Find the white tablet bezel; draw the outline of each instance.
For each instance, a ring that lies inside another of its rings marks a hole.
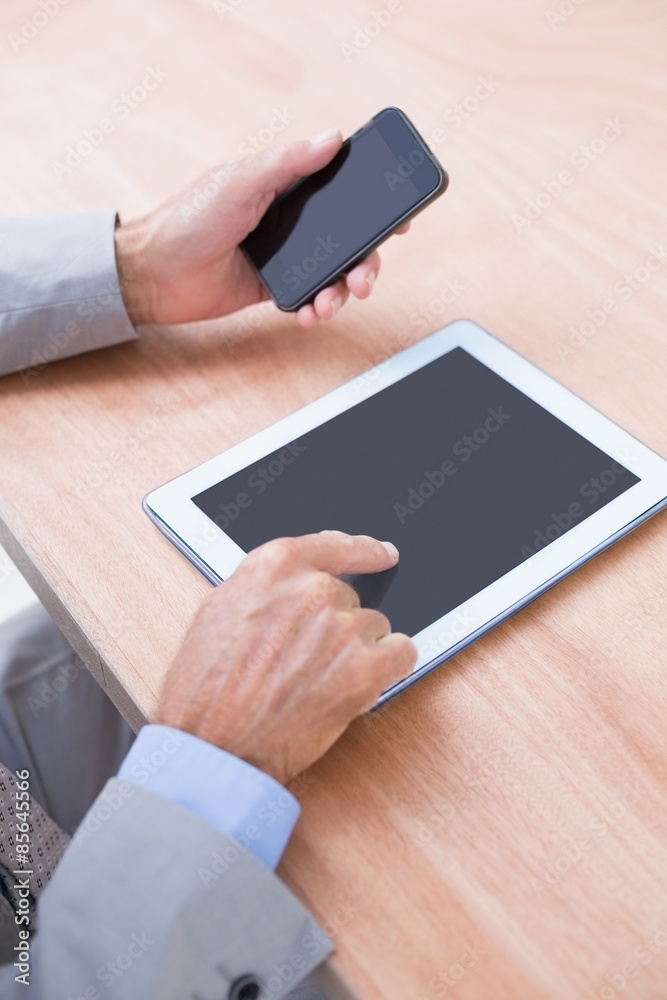
[[[618,538],[667,505],[667,461],[473,322],[461,319],[436,332],[201,465],[147,494],[143,507],[158,526],[212,583],[218,583],[231,575],[246,553],[193,503],[192,497],[304,435],[314,428],[459,346],[638,476],[642,480],[492,584],[414,636],[420,654],[411,676],[384,692],[378,706],[520,608]]]

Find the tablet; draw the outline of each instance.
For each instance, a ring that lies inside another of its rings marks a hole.
[[[395,542],[401,557],[396,569],[357,581],[363,602],[386,613],[394,629],[412,635],[420,653],[412,675],[383,692],[380,705],[450,657],[667,505],[667,462],[472,321],[452,323],[308,405],[147,495],[144,510],[187,558],[215,585],[234,572],[247,552],[270,539],[332,528]]]

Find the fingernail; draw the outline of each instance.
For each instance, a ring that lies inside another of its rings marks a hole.
[[[394,559],[398,559],[399,553],[397,547],[392,543],[388,541],[384,541],[380,544],[382,544],[390,556]]]
[[[310,140],[313,145],[324,145],[332,141],[340,135],[339,129],[333,128],[320,133],[320,134]]]
[[[370,290],[372,290],[374,282],[376,278],[376,274],[373,270],[366,276],[366,281]]]
[[[337,313],[342,305],[342,297],[336,296],[332,301],[331,305],[331,309],[330,318],[334,318]]]

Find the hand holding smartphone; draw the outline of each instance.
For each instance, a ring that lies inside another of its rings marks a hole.
[[[241,245],[267,291],[281,310],[295,311],[315,298],[317,293],[347,273],[402,225],[447,189],[447,174],[405,114],[397,108],[386,108],[345,141],[334,158],[325,168],[297,182],[271,205],[256,228]]]

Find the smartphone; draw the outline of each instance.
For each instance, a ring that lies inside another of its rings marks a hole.
[[[295,183],[269,207],[257,227],[240,245],[256,270],[264,287],[281,310],[292,311],[313,300],[317,293],[348,272],[399,227],[445,191],[448,183],[447,174],[405,114],[397,108],[390,107],[383,110],[344,142],[339,152],[325,168]]]

